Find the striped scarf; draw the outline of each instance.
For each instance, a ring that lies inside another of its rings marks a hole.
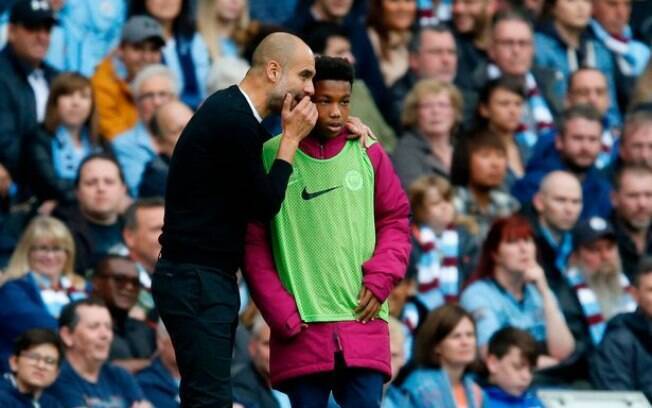
[[[580,271],[577,267],[572,267],[567,269],[564,275],[568,282],[575,292],[580,304],[586,321],[589,327],[589,331],[594,345],[598,345],[602,339],[606,327],[606,323],[595,294],[593,290],[589,287]],[[623,295],[620,301],[620,312],[635,311],[637,305],[630,294],[631,288],[630,282],[625,275],[620,273],[620,283],[623,290]]]
[[[552,131],[554,127],[554,120],[551,112],[547,104],[541,94],[534,77],[531,72],[528,72],[525,78],[526,94],[526,109],[523,109],[523,114],[520,125],[515,136],[517,143],[532,147],[536,144],[539,136]],[[501,70],[494,64],[488,64],[488,78],[495,79],[501,76]]]
[[[596,161],[595,165],[598,169],[602,169],[610,165],[613,160],[614,160],[616,155],[614,149],[614,145],[619,136],[620,133],[618,128],[613,127],[608,125],[608,120],[604,119],[603,122],[603,131],[601,140],[602,142],[601,151]]]
[[[452,0],[417,0],[417,19],[420,27],[430,26],[445,22],[450,21],[452,16]],[[434,3],[438,3],[436,7]]]
[[[637,62],[635,52],[630,45],[630,41],[632,37],[631,28],[628,26],[625,27],[623,34],[619,39],[608,33],[596,20],[591,20],[590,24],[594,34],[599,41],[616,56],[616,61],[621,72],[627,76],[632,76],[637,74],[636,69]]]
[[[435,233],[430,227],[422,225],[413,227],[413,234],[421,249],[421,254],[417,262],[417,281],[419,296],[428,308],[432,309],[444,303],[456,302],[459,294],[459,273],[458,269],[459,241],[458,231],[451,225],[440,234]]]

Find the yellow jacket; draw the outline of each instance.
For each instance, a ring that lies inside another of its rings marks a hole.
[[[99,120],[99,130],[103,138],[110,141],[118,135],[136,125],[138,118],[137,110],[127,82],[118,76],[114,67],[113,62],[114,54],[111,54],[101,62],[91,80],[94,92]]]

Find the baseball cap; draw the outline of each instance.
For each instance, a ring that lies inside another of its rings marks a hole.
[[[17,0],[10,9],[10,23],[22,25],[28,27],[32,27],[55,24],[57,21],[48,0]]]
[[[123,42],[134,44],[140,43],[147,40],[152,40],[157,42],[161,46],[165,45],[165,41],[162,27],[156,20],[148,16],[139,15],[141,16],[134,16],[128,19],[123,28],[121,38]]]
[[[616,239],[614,229],[608,221],[600,217],[592,217],[590,218],[579,222],[574,231],[574,247],[577,248],[593,243],[600,239],[607,238],[615,241]]]

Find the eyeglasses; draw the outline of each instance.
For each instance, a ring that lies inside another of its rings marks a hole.
[[[109,275],[105,274],[99,276],[102,278],[109,279],[113,281],[117,286],[123,288],[130,285],[139,289],[141,285],[138,277],[130,277],[123,275]]]
[[[162,91],[158,92],[147,92],[142,94],[138,97],[139,101],[150,101],[156,99],[166,100],[170,99],[173,95],[171,92],[167,91]]]
[[[44,356],[38,353],[34,352],[27,351],[21,353],[20,356],[25,358],[29,360],[34,364],[38,364],[42,361],[45,365],[51,367],[55,367],[58,365],[59,359],[48,356]]]
[[[67,249],[63,247],[59,246],[35,245],[30,248],[30,251],[37,253],[44,254],[52,253],[53,254],[59,254],[67,252]]]

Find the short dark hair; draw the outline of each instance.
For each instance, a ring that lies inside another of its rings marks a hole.
[[[142,198],[138,199],[131,204],[127,209],[124,215],[124,229],[135,230],[138,226],[138,221],[137,216],[138,210],[143,209],[155,208],[160,207],[164,207],[165,203],[163,197],[150,197],[146,198]]]
[[[441,363],[438,357],[434,355],[433,349],[443,341],[456,327],[464,318],[468,318],[473,325],[475,331],[475,322],[472,315],[466,310],[460,306],[455,304],[445,304],[431,311],[419,329],[415,342],[414,360],[419,365],[426,365],[439,367]]]
[[[646,275],[652,274],[652,256],[644,256],[639,262],[637,266],[636,273],[634,277],[634,286],[637,287],[640,285],[640,278]]]
[[[310,31],[303,36],[306,43],[312,50],[316,54],[323,54],[327,48],[329,39],[336,37],[344,38],[350,42],[347,31],[342,25],[332,22],[320,22],[311,26]]]
[[[316,73],[313,79],[313,84],[325,80],[345,81],[350,83],[352,86],[354,78],[354,71],[353,67],[349,62],[342,58],[336,58],[332,57],[320,56],[315,59],[315,65]]]
[[[501,138],[497,134],[486,128],[479,128],[458,139],[453,152],[453,156],[451,166],[451,176],[450,174],[451,184],[458,186],[468,186],[470,179],[470,163],[472,154],[481,149],[494,149],[506,154],[506,148]]]
[[[646,165],[634,164],[624,164],[617,169],[615,174],[613,180],[614,191],[620,191],[622,186],[622,182],[623,176],[627,173],[635,173],[638,175],[652,175],[652,169]]]
[[[100,152],[91,154],[84,158],[79,165],[76,176],[74,185],[76,189],[78,188],[81,180],[82,171],[86,164],[92,161],[97,160],[103,160],[108,161],[112,163],[117,167],[120,181],[125,185],[125,179],[123,171],[119,163],[113,155],[109,153],[105,152]]]
[[[499,360],[509,353],[511,348],[514,347],[520,351],[522,356],[528,363],[532,369],[536,368],[538,355],[538,347],[535,339],[527,331],[513,327],[505,327],[495,332],[490,338],[488,346],[488,355],[495,355]]]
[[[478,103],[476,110],[476,123],[480,126],[486,126],[488,121],[488,120],[480,115],[480,105],[487,105],[495,91],[499,90],[504,90],[517,95],[524,100],[527,98],[525,87],[525,83],[522,78],[512,75],[506,74],[486,82],[479,94]]]
[[[434,24],[422,26],[412,35],[408,44],[408,49],[410,54],[416,54],[420,50],[421,46],[422,38],[422,34],[426,32],[447,33],[451,34],[452,37],[453,35],[451,28],[444,24],[438,23]]]
[[[515,94],[524,99],[526,98],[525,83],[523,79],[517,76],[506,74],[486,82],[479,94],[479,102],[484,104],[488,103],[491,96],[496,89],[503,89]]]
[[[110,262],[115,260],[119,260],[127,262],[134,265],[134,268],[137,270],[136,264],[132,259],[127,256],[113,253],[109,253],[101,257],[95,264],[93,274],[93,278],[106,275],[105,272],[108,267]]]
[[[67,327],[70,331],[74,331],[80,320],[80,317],[77,311],[78,308],[82,306],[93,306],[106,308],[106,305],[104,301],[98,298],[90,297],[71,302],[64,306],[61,312],[58,322],[60,328]]]
[[[580,118],[590,121],[599,123],[601,127],[603,126],[602,121],[602,117],[598,111],[595,107],[589,104],[577,104],[579,105],[571,106],[564,110],[560,127],[560,135],[563,137],[565,133],[567,125],[571,121],[575,119]]]
[[[14,345],[12,355],[18,356],[23,352],[44,344],[51,345],[55,347],[58,353],[58,365],[60,366],[64,357],[64,352],[63,345],[58,335],[54,332],[48,329],[42,328],[33,328],[24,332],[14,341]]]

